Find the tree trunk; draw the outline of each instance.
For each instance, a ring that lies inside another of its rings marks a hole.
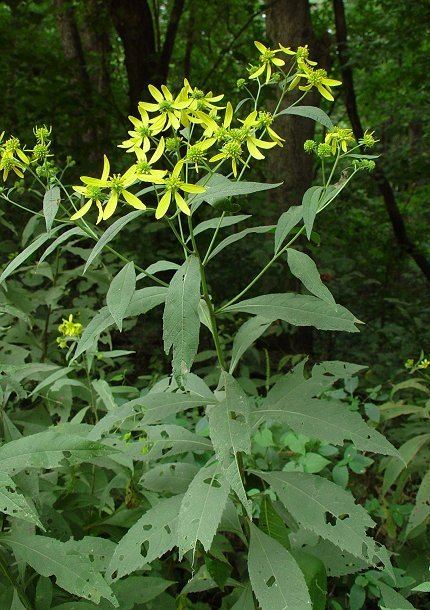
[[[354,134],[357,140],[361,138],[364,132],[361,122],[356,99],[352,68],[349,59],[347,27],[346,22],[345,9],[343,0],[333,0],[335,18],[337,47],[343,82],[343,87],[347,112]],[[399,209],[393,189],[381,166],[379,164],[372,175],[383,198],[396,240],[403,251],[410,255],[426,277],[430,282],[430,262],[408,236],[404,220]]]

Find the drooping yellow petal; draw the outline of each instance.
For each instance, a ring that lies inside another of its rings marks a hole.
[[[270,149],[277,145],[276,144],[275,142],[269,142],[253,137],[250,138],[250,139],[252,143],[256,146],[260,148],[266,149]]]
[[[150,84],[148,86],[149,91],[154,99],[159,103],[163,101],[164,99],[163,94],[154,85]],[[140,106],[145,109],[146,109],[144,104],[146,104],[144,102],[140,102],[139,106]]]
[[[153,164],[160,159],[165,149],[165,141],[164,137],[161,137],[158,144],[156,149],[153,154],[149,163],[152,165]]]
[[[99,224],[103,218],[103,209],[101,204],[100,201],[96,200],[96,202],[95,202],[98,209],[98,215],[97,219],[96,224]]]
[[[109,175],[110,169],[110,164],[108,159],[106,155],[104,155],[104,159],[103,170],[101,178],[102,181],[106,181]]]
[[[140,200],[137,196],[130,192],[126,190],[122,192],[122,194],[127,202],[128,203],[133,207],[140,210],[144,210],[146,209],[146,205],[142,202]]]
[[[285,61],[279,58],[274,57],[271,61],[272,61],[273,64],[279,67],[283,66],[285,65]]]
[[[325,78],[321,81],[324,85],[333,86],[338,86],[342,85],[342,81],[337,80],[329,78]]]
[[[263,54],[266,52],[267,52],[268,48],[260,42],[258,41],[254,41],[254,44],[259,51]]]
[[[233,108],[230,102],[228,102],[226,108],[226,110],[223,125],[226,129],[230,126],[233,116]]]
[[[333,96],[326,88],[319,84],[318,83],[317,88],[318,90],[322,96],[326,99],[330,101],[334,101],[334,97]]]
[[[177,177],[179,176],[183,166],[184,162],[183,160],[179,160],[174,167],[172,173],[172,177],[178,178]]]
[[[202,193],[206,191],[206,189],[204,186],[186,183],[182,183],[180,187],[184,192],[196,194],[198,193]]]
[[[104,210],[103,215],[103,219],[106,220],[110,218],[114,213],[116,209],[118,201],[118,195],[116,192],[112,192],[112,193]]]
[[[265,65],[263,64],[255,71],[250,74],[249,77],[250,79],[254,79],[259,77],[264,71],[265,69]]]
[[[175,201],[180,210],[187,215],[188,215],[192,214],[187,204],[183,198],[179,193],[180,192],[176,192],[175,195]]]
[[[171,199],[171,193],[170,191],[166,191],[164,195],[162,197],[156,209],[155,216],[157,220],[162,218],[166,213],[169,207]]]
[[[249,152],[252,157],[258,160],[260,160],[264,159],[264,155],[262,154],[251,140],[247,140],[247,147]]]
[[[73,221],[78,219],[84,216],[90,209],[92,204],[92,200],[90,199],[74,214],[69,218]]]
[[[142,109],[147,110],[151,112],[154,112],[158,110],[159,109],[159,105],[154,103],[146,102],[139,102],[139,110]]]

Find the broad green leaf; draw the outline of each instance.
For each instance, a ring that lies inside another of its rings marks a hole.
[[[330,118],[324,111],[317,107],[311,106],[293,106],[283,110],[278,113],[278,115],[288,114],[300,116],[304,117],[309,118],[323,125],[328,129],[332,129],[333,124]]]
[[[124,266],[113,279],[108,290],[106,299],[107,307],[119,330],[122,331],[122,323],[135,291],[136,281],[136,277],[134,263],[131,261]]]
[[[379,581],[378,586],[382,595],[384,606],[389,610],[416,610],[415,606],[414,606],[406,599],[400,594],[391,587],[383,582]]]
[[[85,273],[94,260],[102,251],[105,246],[128,224],[142,214],[142,210],[135,210],[120,218],[111,225],[107,229],[100,238],[90,254],[85,265],[83,273]]]
[[[227,247],[233,243],[239,241],[245,237],[250,234],[257,233],[259,234],[266,233],[274,229],[275,225],[269,225],[267,226],[261,226],[248,228],[241,231],[233,234],[227,237],[218,244],[212,251],[210,255],[207,259],[208,261],[215,257],[220,252]]]
[[[232,225],[237,224],[251,217],[251,215],[236,215],[232,216],[227,216],[209,219],[198,224],[193,230],[194,236],[208,230],[227,227]]]
[[[166,463],[158,464],[151,468],[148,472],[144,473],[140,480],[140,484],[145,488],[151,491],[161,493],[169,492],[175,494],[185,493],[199,470],[198,466],[188,463],[176,462],[174,463]]]
[[[107,598],[114,607],[119,607],[111,589],[99,572],[95,571],[89,558],[69,550],[67,544],[54,539],[42,536],[15,533],[1,537],[1,542],[12,548],[18,560],[27,563],[38,573],[46,577],[55,576],[57,585],[72,594],[92,601],[98,604],[101,598]]]
[[[214,173],[208,181],[207,177],[203,177],[199,182],[205,186],[206,190],[204,193],[196,195],[188,202],[192,204],[193,211],[204,201],[213,206],[218,202],[229,197],[247,195],[252,193],[264,191],[276,188],[283,183],[270,184],[232,180],[223,175]]]
[[[61,245],[73,236],[86,237],[87,235],[81,228],[77,227],[72,227],[74,228],[69,229],[62,234],[53,241],[47,248],[38,261],[41,263],[53,252]]]
[[[111,561],[106,575],[114,581],[143,567],[173,548],[177,542],[177,533],[178,517],[183,495],[178,495],[170,498],[162,499],[149,510],[133,525],[119,542]]]
[[[15,474],[27,468],[38,468],[49,469],[61,466],[64,459],[74,464],[100,457],[110,455],[115,452],[114,448],[75,435],[54,430],[47,430],[39,433],[23,437],[5,444],[0,449],[0,472]]]
[[[27,314],[15,307],[7,304],[0,304],[0,314],[11,315],[9,316],[15,317],[25,322],[28,326],[32,327],[32,320]]]
[[[196,408],[205,404],[201,397],[189,393],[169,392],[162,393],[151,393],[135,401],[140,401],[142,418],[140,424],[143,425],[148,425],[160,422],[169,417],[178,413],[183,412],[189,409]]]
[[[276,254],[281,247],[286,238],[294,227],[303,219],[303,210],[302,206],[291,206],[288,210],[281,215],[277,223],[275,231],[274,250]]]
[[[54,220],[58,211],[59,206],[61,198],[60,190],[58,186],[54,186],[45,193],[43,200],[43,212],[45,219],[46,226],[46,230],[49,234]]]
[[[317,475],[297,472],[259,472],[259,476],[269,483],[294,519],[303,527],[328,540],[340,548],[372,564],[382,561],[388,572],[392,576],[392,570],[387,550],[375,542],[371,537],[367,536],[366,529],[373,528],[375,524],[364,508],[356,504],[351,494],[330,481]]]
[[[303,574],[292,556],[280,543],[268,536],[251,523],[251,536],[248,559],[248,567],[251,584],[262,610],[312,610],[312,605],[307,586]]]
[[[429,582],[425,582],[413,588],[412,591],[419,592],[429,592],[430,594],[430,580]]]
[[[216,455],[221,467],[221,471],[240,500],[251,519],[251,504],[247,497],[246,492],[243,486],[240,462],[240,453],[250,454],[251,450],[250,427],[250,411],[249,400],[236,380],[229,374],[223,372],[222,379],[225,390],[225,397],[220,403],[208,408],[208,413],[210,436]]]
[[[244,589],[236,603],[232,606],[231,610],[255,610],[254,597],[253,598],[252,588],[249,583]]]
[[[409,538],[412,532],[430,518],[430,469],[423,478],[417,493],[415,505],[409,517],[406,533]]]
[[[292,274],[300,280],[308,291],[322,300],[332,305],[335,305],[335,301],[333,296],[327,287],[323,283],[321,279],[320,274],[314,261],[305,253],[294,249],[288,248],[287,251],[287,258],[289,267]]]
[[[321,195],[324,190],[322,186],[311,186],[305,193],[303,197],[302,203],[304,226],[305,224],[307,238],[310,239],[316,215],[318,211],[319,204]]]
[[[24,496],[16,490],[16,482],[4,472],[0,472],[0,512],[23,520],[34,524],[43,529],[44,529],[34,508],[29,504]]]
[[[146,273],[140,273],[136,279],[137,281],[148,277],[147,274],[148,273],[152,275],[163,271],[174,270],[178,269],[180,265],[176,263],[170,261],[164,260],[160,260],[148,266],[145,270]]]
[[[289,539],[289,532],[283,520],[277,512],[270,498],[266,495],[264,496],[261,504],[259,520],[259,528],[270,537],[278,541],[282,546],[289,551],[291,547]]]
[[[0,285],[18,268],[37,250],[47,241],[51,238],[54,233],[59,230],[60,227],[58,227],[49,233],[44,233],[40,235],[28,246],[17,256],[9,263],[3,271],[0,276]]]
[[[39,383],[31,393],[29,396],[36,395],[43,389],[55,383],[57,380],[62,378],[69,374],[73,369],[70,367],[65,367],[55,371],[51,374],[47,376],[44,380]]]
[[[430,442],[430,433],[415,436],[402,444],[399,450],[400,457],[392,458],[388,463],[385,470],[382,491],[385,495],[389,489],[396,481],[405,468],[407,467],[425,445]]]
[[[194,555],[199,540],[206,552],[210,549],[214,537],[217,531],[227,500],[230,488],[228,482],[220,475],[217,463],[210,466],[201,468],[192,481],[183,498],[179,512],[178,531],[178,543],[180,560],[187,551],[192,550]]]
[[[349,553],[327,540],[321,539],[315,546],[305,546],[303,550],[308,554],[310,554],[320,560],[325,566],[326,572],[329,577],[338,577],[356,573],[368,568],[369,562],[358,558]]]
[[[200,323],[198,308],[200,297],[200,265],[197,256],[191,254],[174,275],[167,290],[163,319],[163,330],[164,350],[167,355],[172,348],[173,354],[172,363],[174,377],[181,386],[183,376],[189,372],[197,353],[199,341]]]
[[[165,300],[167,292],[167,288],[162,286],[150,286],[135,291],[126,312],[125,317],[132,317],[147,313],[149,311],[155,307],[163,303]]]
[[[297,326],[313,326],[321,330],[340,330],[350,332],[359,332],[355,325],[359,322],[351,312],[339,305],[331,305],[313,296],[290,293],[276,293],[259,296],[236,303],[224,308],[223,312],[243,312],[259,316],[271,322],[280,319]]]
[[[148,452],[145,456],[147,460],[157,460],[162,456],[166,458],[183,453],[192,452],[198,453],[212,450],[212,444],[209,439],[191,432],[184,427],[171,424],[165,425],[148,426],[146,429],[148,444],[150,448]]]
[[[247,350],[265,331],[269,327],[270,322],[258,316],[255,316],[243,324],[235,335],[233,343],[229,373],[232,375],[241,357]]]

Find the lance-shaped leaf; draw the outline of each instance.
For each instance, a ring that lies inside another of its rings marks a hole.
[[[380,581],[379,580],[378,586],[382,595],[385,610],[417,610],[415,606],[414,606],[398,592],[388,585]]]
[[[227,216],[209,219],[200,223],[194,228],[193,232],[195,236],[205,231],[213,229],[222,228],[234,225],[239,223],[251,217],[251,215],[237,215],[233,216]]]
[[[392,458],[388,463],[385,470],[382,491],[385,494],[388,490],[396,481],[400,475],[404,470],[412,461],[423,447],[430,442],[430,433],[418,435],[408,440],[399,447],[399,457]]]
[[[161,493],[169,492],[175,494],[185,493],[199,470],[198,466],[193,464],[182,462],[175,462],[173,463],[166,463],[158,464],[151,468],[148,472],[144,473],[140,480],[140,484],[145,488],[151,491]]]
[[[311,600],[304,576],[293,557],[281,544],[264,533],[252,523],[251,526],[251,536],[248,559],[248,567],[252,588],[257,598],[262,610],[312,610]]]
[[[118,607],[118,603],[111,589],[100,573],[95,570],[89,558],[74,551],[64,543],[52,538],[41,536],[16,533],[1,537],[1,542],[11,547],[19,561],[23,561],[28,564],[38,573],[46,577],[55,576],[57,585],[72,594],[92,601],[97,605],[103,597],[110,601],[114,607]]]
[[[211,440],[221,467],[222,472],[233,490],[237,494],[251,519],[251,504],[247,497],[242,480],[239,453],[249,454],[251,450],[250,427],[250,411],[249,400],[237,381],[229,374],[223,372],[223,381],[225,389],[225,398],[218,404],[208,408],[208,415]]]
[[[16,484],[14,480],[4,472],[0,472],[0,511],[13,517],[18,518],[36,525],[42,529],[44,529],[35,510],[27,501],[25,497],[16,490]]]
[[[198,310],[200,295],[200,267],[198,257],[192,254],[175,273],[167,290],[163,320],[163,335],[165,352],[167,355],[172,347],[173,353],[172,361],[174,378],[182,385],[183,376],[190,371],[192,364],[197,353],[199,341],[200,321]]]
[[[193,433],[181,426],[171,424],[167,425],[146,426],[148,446],[151,447],[145,457],[148,460],[157,460],[162,456],[166,458],[183,453],[192,452],[199,453],[212,450],[212,445],[209,439]]]
[[[232,375],[241,357],[252,344],[263,334],[270,324],[266,319],[255,316],[244,323],[234,337],[229,373]]]
[[[23,437],[5,444],[0,449],[0,471],[10,474],[15,474],[27,468],[42,468],[47,469],[59,467],[65,458],[69,463],[78,463],[100,457],[110,455],[115,452],[113,448],[94,441],[89,440],[73,434],[51,430]]]
[[[220,523],[227,500],[230,488],[228,483],[220,473],[218,463],[210,466],[201,468],[192,481],[183,498],[179,514],[178,531],[178,543],[180,560],[187,551],[192,550],[194,555],[199,540],[206,552],[209,550]]]
[[[120,540],[110,563],[107,573],[109,579],[116,580],[143,567],[173,548],[177,542],[177,535],[178,517],[183,495],[173,496],[173,497],[161,500],[149,510],[132,526],[124,537]]]
[[[302,206],[292,206],[285,212],[280,216],[276,226],[274,244],[275,248],[275,253],[277,253],[282,245],[286,238],[294,227],[302,220],[303,216],[303,210]]]
[[[333,127],[333,123],[328,115],[324,111],[317,107],[311,106],[304,106],[292,106],[281,111],[277,114],[280,115],[287,114],[291,115],[295,115],[304,117],[309,118],[321,124],[327,128],[327,129],[331,129]]]
[[[58,186],[54,186],[45,193],[43,200],[43,213],[45,217],[46,230],[49,234],[54,220],[58,211],[59,206],[61,199],[60,190]]]
[[[136,281],[136,276],[133,262],[129,262],[123,267],[113,279],[110,285],[106,298],[107,306],[110,313],[120,331],[122,331],[122,323],[135,291]]]
[[[54,251],[71,237],[75,235],[79,237],[87,237],[87,235],[81,228],[77,227],[73,227],[66,231],[54,240],[48,247],[42,255],[39,260],[40,264],[42,262]]]
[[[239,598],[232,608],[231,610],[255,610],[254,597],[253,598],[252,588],[250,582],[244,589],[241,594]]]
[[[210,255],[207,259],[207,262],[213,258],[223,250],[230,245],[242,239],[248,235],[253,234],[263,234],[273,230],[275,225],[268,225],[266,226],[252,227],[233,234],[227,237],[218,244],[212,251]]]
[[[330,304],[335,305],[335,301],[333,296],[327,287],[323,283],[315,263],[308,255],[303,252],[289,248],[287,250],[288,263],[291,273],[301,281],[307,290],[317,297]]]
[[[236,196],[240,196],[268,190],[279,187],[282,183],[273,184],[232,180],[223,175],[214,173],[209,179],[205,176],[198,182],[204,185],[206,189],[204,193],[196,195],[190,199],[193,211],[204,201],[213,206],[218,202],[229,197]]]
[[[408,536],[417,528],[427,521],[430,517],[430,469],[423,478],[417,493],[415,505],[410,515],[406,532]]]
[[[393,574],[387,550],[382,546],[377,545],[375,541],[367,535],[366,530],[372,528],[375,524],[365,509],[361,506],[356,504],[351,494],[325,478],[315,475],[297,472],[275,472],[267,473],[259,472],[259,476],[269,483],[294,519],[303,527],[311,531],[353,555],[362,559],[371,564],[382,562],[389,573]]]
[[[355,325],[360,322],[345,308],[339,305],[332,305],[316,297],[291,293],[274,293],[260,296],[242,301],[223,308],[223,312],[244,312],[259,316],[271,322],[280,319],[297,326],[313,326],[321,330],[335,330],[351,332],[359,332]]]
[[[304,226],[305,224],[307,238],[310,239],[316,215],[318,211],[321,196],[324,190],[322,186],[311,186],[305,193],[303,197],[302,203]]]

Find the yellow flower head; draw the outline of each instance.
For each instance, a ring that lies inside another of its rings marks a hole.
[[[78,337],[82,334],[83,328],[82,324],[78,322],[73,322],[73,314],[70,314],[67,319],[63,319],[61,324],[58,326],[58,330],[63,337]]]
[[[348,128],[342,128],[335,126],[328,131],[325,138],[325,143],[331,145],[332,154],[335,154],[337,149],[339,148],[345,153],[347,152],[349,144],[355,142],[355,139],[352,130]]]
[[[181,99],[181,95],[174,99],[172,94],[165,85],[161,85],[161,90],[150,84],[148,87],[150,93],[154,99],[156,103],[144,102],[139,102],[139,111],[144,110],[150,112],[157,112],[160,114],[149,121],[160,131],[171,127],[176,130],[180,128],[180,119],[182,110],[189,106],[190,101]]]
[[[162,179],[167,172],[167,170],[155,169],[152,167],[161,157],[165,149],[165,142],[164,137],[161,137],[156,149],[150,158],[148,158],[146,153],[140,148],[134,150],[137,158],[136,163],[129,169],[132,169],[136,178],[141,181],[162,184]]]
[[[187,79],[184,79],[184,86],[182,92],[185,98],[189,100],[189,104],[187,108],[191,111],[197,111],[219,110],[222,108],[215,104],[224,98],[224,94],[217,95],[213,95],[212,91],[205,93],[201,90],[195,87],[193,89]]]
[[[0,171],[3,170],[3,181],[6,181],[10,172],[14,172],[19,178],[23,178],[25,170],[30,163],[30,160],[21,148],[19,139],[15,137],[11,137],[2,143],[4,132],[1,133],[0,140]]]
[[[151,138],[158,134],[162,129],[161,123],[151,123],[147,112],[139,104],[139,111],[141,118],[139,119],[135,117],[131,116],[128,117],[133,125],[134,129],[127,132],[131,137],[121,143],[118,147],[127,149],[127,152],[133,152],[140,147],[145,152],[149,151],[151,144]]]
[[[330,101],[334,100],[331,89],[331,87],[338,86],[342,84],[339,80],[328,78],[326,70],[319,68],[318,70],[303,62],[299,62],[299,67],[301,71],[295,77],[289,86],[289,90],[294,89],[300,81],[300,79],[305,79],[308,83],[305,85],[300,85],[299,89],[303,91],[308,91],[315,87],[323,97]]]
[[[254,40],[254,44],[260,53],[259,60],[261,65],[253,69],[252,68],[249,78],[253,79],[257,78],[266,72],[265,82],[268,83],[272,74],[272,67],[281,67],[285,65],[285,61],[275,56],[282,51],[278,49],[273,50],[267,47],[260,42]]]
[[[174,167],[161,182],[164,186],[164,193],[159,201],[155,215],[156,219],[161,219],[167,212],[173,198],[179,210],[188,215],[192,214],[185,200],[179,191],[186,193],[196,194],[205,192],[205,187],[198,185],[187,183],[182,180],[181,175],[182,169],[184,164],[184,160],[179,160]]]
[[[308,45],[299,46],[296,51],[292,51],[290,47],[286,47],[279,43],[280,50],[286,54],[294,57],[299,66],[302,64],[307,64],[315,67],[318,63],[309,59],[309,52]]]

